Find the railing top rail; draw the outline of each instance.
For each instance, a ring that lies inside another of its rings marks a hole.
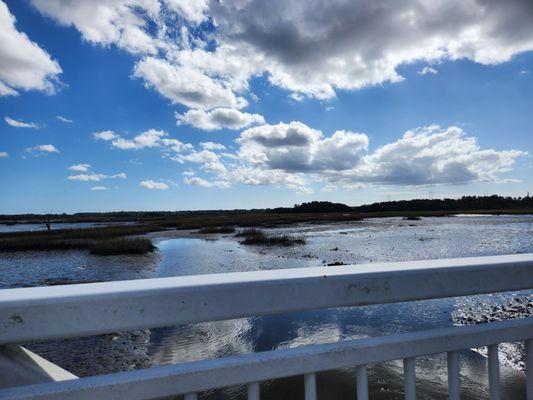
[[[375,304],[517,290],[533,288],[533,254],[513,255],[370,264],[351,266],[323,267],[244,272],[58,286],[0,290],[0,344],[90,335],[126,330],[149,328],[181,324],[314,309]]]

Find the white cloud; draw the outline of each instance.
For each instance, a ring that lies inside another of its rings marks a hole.
[[[301,94],[297,93],[291,93],[290,96],[290,98],[298,102],[300,102],[304,100],[305,98],[306,97]]]
[[[337,131],[329,138],[323,138],[322,132],[315,130],[300,122],[293,121],[289,124],[282,123],[275,125],[264,125],[243,131],[237,142],[241,145],[239,152],[242,159],[258,166],[265,166],[271,169],[308,172],[315,170],[338,170],[350,168],[357,163],[361,156],[361,152],[368,146],[368,139],[366,135],[357,133],[342,131]]]
[[[354,168],[330,175],[330,179],[351,183],[357,182],[362,183],[366,182],[399,185],[412,185],[455,184],[480,181],[492,182],[499,181],[498,175],[505,172],[511,171],[516,158],[523,156],[527,153],[516,150],[497,151],[492,149],[481,149],[474,137],[469,137],[461,128],[454,126],[443,128],[433,125],[406,132],[401,139],[381,147],[372,153],[362,158],[361,162]]]
[[[70,170],[78,172],[87,172],[91,167],[91,165],[90,164],[82,163],[83,164],[78,164],[70,166],[67,168]]]
[[[417,72],[420,75],[434,74],[438,74],[438,70],[434,68],[429,66],[425,66],[423,69]]]
[[[174,65],[165,60],[159,59],[152,57],[147,57],[140,61],[135,66],[133,76],[144,79],[145,86],[156,90],[175,104],[180,103],[190,108],[201,109],[209,109],[220,107],[241,108],[246,106],[247,102],[244,98],[236,96],[232,90],[225,85],[223,81],[211,78],[200,70],[192,67],[181,65]]]
[[[194,147],[188,143],[184,143],[174,138],[169,138],[167,132],[160,130],[150,129],[137,135],[131,139],[125,139],[120,135],[110,130],[98,132],[94,132],[93,136],[96,140],[100,140],[110,142],[112,147],[124,150],[139,150],[149,148],[161,148],[165,157],[177,159],[176,157],[180,157],[183,153],[193,151]]]
[[[189,185],[199,186],[203,187],[210,188],[214,187],[222,189],[229,188],[231,185],[231,183],[227,181],[222,180],[210,181],[207,180],[199,177],[192,177],[190,178],[184,178],[184,182]]]
[[[94,186],[89,189],[92,191],[105,191],[109,190],[109,188],[104,186]]]
[[[7,124],[13,127],[20,128],[25,128],[38,129],[39,125],[35,123],[31,122],[26,122],[18,120],[13,119],[5,115],[4,119]]]
[[[94,132],[93,135],[94,138],[98,140],[110,141],[117,138],[119,136],[112,131],[108,130],[106,131]]]
[[[219,156],[214,152],[210,150],[205,150],[197,151],[195,150],[187,154],[178,154],[176,157],[176,161],[184,161],[196,163],[201,163],[214,162],[219,160]]]
[[[182,143],[174,139],[164,139],[168,134],[167,132],[153,129],[150,129],[136,136],[132,139],[125,139],[111,130],[92,133],[96,140],[110,141],[112,146],[123,150],[129,150],[133,149],[136,150],[146,148],[160,147],[162,145],[171,145],[176,146]]]
[[[9,96],[17,96],[18,94],[19,93],[15,90],[9,87],[1,81],[0,82],[0,97]]]
[[[10,13],[6,4],[0,1],[0,53],[0,96],[18,95],[17,90],[37,90],[52,93],[55,91],[55,83],[57,82],[58,76],[62,71],[58,63],[51,58],[49,54],[29,39],[26,34],[17,30],[15,26],[15,17]]]
[[[2,151],[1,153],[0,151],[0,158],[5,158],[9,157],[9,154],[6,152]]]
[[[84,1],[42,0],[31,0],[32,4],[43,14],[66,26],[74,26],[82,35],[83,39],[91,43],[105,46],[114,45],[132,53],[148,53],[152,54],[157,52],[158,42],[148,31],[148,20],[156,17],[160,9],[160,3],[156,0],[93,0],[89,2]]]
[[[73,120],[67,118],[59,115],[55,117],[57,118],[56,119],[64,123],[73,123]]]
[[[68,180],[83,181],[87,182],[90,181],[94,182],[98,182],[104,179],[127,179],[127,175],[124,172],[112,175],[107,175],[99,173],[83,173],[75,175],[71,175],[67,177]]]
[[[201,23],[207,18],[208,4],[208,0],[196,0],[192,1],[188,0],[165,0],[166,5],[168,5],[172,9],[178,12],[182,16],[189,21],[195,23]]]
[[[337,186],[333,185],[326,185],[320,190],[323,192],[333,192],[337,190],[338,188]]]
[[[453,126],[444,128],[434,125],[408,131],[399,139],[368,153],[369,138],[364,134],[338,130],[326,138],[323,133],[300,122],[294,121],[288,124],[264,125],[244,130],[236,141],[239,147],[235,153],[219,154],[215,151],[203,149],[175,155],[173,159],[181,163],[199,164],[198,169],[207,177],[197,177],[192,169],[186,170],[185,184],[209,187],[224,187],[235,184],[284,186],[304,193],[309,191],[311,183],[323,183],[323,190],[328,191],[338,187],[348,190],[360,189],[372,185],[393,185],[414,186],[448,184],[460,184],[472,182],[510,182],[509,178],[502,178],[501,174],[512,171],[516,159],[527,154],[517,150],[507,150],[481,149],[474,137],[468,136],[461,128]]]
[[[201,142],[200,144],[203,149],[208,150],[214,151],[219,150],[225,150],[226,148],[227,147],[220,143],[208,142]]]
[[[206,112],[203,110],[190,110],[183,114],[176,113],[176,117],[178,124],[188,124],[200,129],[207,130],[231,129],[235,130],[247,127],[251,125],[258,125],[266,123],[262,115],[256,114],[252,114],[240,111],[236,109],[224,108],[217,108]]]
[[[44,145],[39,145],[31,147],[25,149],[26,152],[33,153],[59,153],[59,150],[54,146],[50,144],[42,144]]]
[[[166,183],[153,181],[154,180],[144,180],[146,181],[141,181],[139,185],[140,187],[152,190],[165,190],[169,189],[169,187]]]
[[[336,88],[350,90],[390,82],[398,82],[404,78],[397,71],[398,66],[415,62],[466,59],[485,65],[506,62],[518,53],[533,50],[533,15],[531,2],[518,0],[503,2],[459,1],[439,0],[428,3],[422,0],[388,1],[382,2],[339,0],[307,3],[303,5],[297,0],[262,2],[258,0],[243,2],[219,2],[211,4],[210,12],[217,23],[219,44],[233,47],[237,53],[251,53],[264,62],[256,68],[268,73],[272,83],[291,91],[319,98],[334,97]]]
[[[67,177],[68,180],[87,181],[92,181],[97,182],[105,178],[107,176],[103,174],[91,173],[89,174],[82,174],[72,175]]]
[[[142,79],[146,86],[154,89],[174,103],[179,103],[196,110],[223,108],[240,109],[247,105],[244,94],[254,97],[249,91],[249,82],[253,77],[264,76],[273,85],[286,89],[294,99],[301,100],[306,96],[324,99],[335,97],[337,90],[353,90],[369,86],[399,82],[405,78],[397,71],[400,66],[415,63],[435,64],[451,60],[467,59],[483,65],[491,65],[509,61],[514,55],[533,50],[533,15],[531,2],[522,0],[488,1],[435,0],[430,4],[425,0],[386,0],[382,2],[342,0],[331,0],[302,3],[298,0],[274,1],[248,0],[240,2],[167,0],[97,0],[92,2],[52,0],[31,0],[41,12],[64,24],[75,26],[87,41],[105,46],[113,45],[142,56],[133,69],[133,77]],[[217,126],[201,114],[200,123],[210,127]],[[432,67],[425,67],[427,74],[437,70]]]
[[[119,137],[112,141],[112,146],[121,149],[138,149],[158,147],[160,146],[162,138],[169,135],[166,132],[153,129],[151,129],[136,136],[131,140],[124,139]]]

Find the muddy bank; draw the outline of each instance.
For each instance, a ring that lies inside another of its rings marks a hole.
[[[150,341],[150,330],[137,330],[137,331],[117,333],[81,338],[39,343],[26,344],[24,346],[74,374],[78,376],[91,376],[151,367],[152,363],[148,353]]]
[[[533,294],[516,296],[509,301],[502,304],[497,304],[487,301],[481,301],[473,304],[472,306],[456,310],[452,313],[452,322],[457,325],[472,325],[499,321],[511,319],[533,317]],[[504,343],[500,344],[499,349],[500,363],[520,371],[525,370],[523,341],[515,343]],[[486,356],[486,348],[475,349],[479,353]]]

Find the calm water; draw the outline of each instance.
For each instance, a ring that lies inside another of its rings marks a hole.
[[[43,223],[24,223],[10,224],[0,223],[0,233],[13,232],[36,231],[43,231],[47,229]],[[111,223],[101,222],[88,222],[72,223],[63,222],[59,223],[52,223],[52,229],[74,229],[95,227],[102,226],[117,225],[130,224],[130,222],[115,222]]]
[[[462,217],[426,218],[420,221],[404,221],[398,218],[377,219],[342,225],[310,225],[276,230],[307,237],[307,245],[286,249],[268,249],[243,246],[230,236],[215,236],[211,239],[155,237],[159,250],[156,254],[139,257],[95,257],[82,252],[0,254],[0,288],[41,284],[54,279],[85,280],[114,280],[266,269],[318,266],[333,262],[356,264],[372,262],[533,252],[533,216]],[[33,349],[75,373],[85,375],[275,349],[447,326],[451,326],[450,317],[453,310],[464,305],[464,299],[440,300],[310,312],[189,325],[120,335],[106,335],[101,337],[33,345]],[[417,359],[417,394],[420,399],[446,399],[446,364],[443,355]],[[487,399],[486,358],[469,350],[461,353],[463,399]],[[370,388],[374,399],[402,399],[402,369],[399,361],[372,366],[369,371]],[[320,399],[354,399],[355,377],[352,368],[318,375],[318,387]],[[264,383],[261,396],[267,399],[303,399],[303,378],[297,377]],[[523,374],[502,366],[503,399],[525,399]],[[236,387],[207,394],[208,398],[245,399],[244,387]],[[481,301],[501,302],[509,298],[509,294],[477,297]]]

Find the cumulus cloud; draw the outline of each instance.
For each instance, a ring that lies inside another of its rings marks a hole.
[[[69,123],[67,124],[73,123],[73,120],[67,118],[59,115],[55,117],[57,118],[56,119],[64,123]]]
[[[103,131],[93,133],[93,137],[97,140],[100,140],[110,142],[113,148],[118,148],[122,150],[139,150],[147,148],[161,148],[165,156],[171,158],[176,158],[175,154],[193,151],[193,146],[188,143],[184,143],[174,138],[169,138],[167,132],[153,129],[150,129],[136,136],[132,139],[125,139],[118,134],[112,131]]]
[[[52,153],[59,153],[59,150],[54,146],[50,144],[44,144],[42,145],[38,145],[31,147],[26,148],[25,151],[29,153],[41,154]]]
[[[438,70],[434,68],[429,66],[425,66],[423,69],[417,72],[420,75],[434,74],[438,74]]]
[[[256,114],[252,114],[240,111],[236,109],[224,108],[217,108],[209,111],[199,110],[190,110],[183,114],[176,113],[176,117],[178,124],[188,124],[200,129],[207,130],[231,129],[235,130],[247,127],[251,125],[258,125],[266,123],[262,115]]]
[[[264,125],[246,130],[242,132],[238,141],[240,145],[239,153],[241,158],[257,166],[265,166],[272,169],[307,172],[318,170],[339,170],[349,168],[358,162],[362,152],[368,145],[368,137],[363,134],[344,131],[337,131],[330,137],[324,139],[322,132],[311,128],[300,122],[294,121],[288,124],[282,123],[275,125]]]
[[[20,120],[16,120],[9,117],[10,116],[5,116],[4,119],[7,124],[13,127],[20,128],[25,128],[38,129],[39,125],[35,123],[31,122],[25,122]]]
[[[126,0],[116,1],[112,0],[78,1],[48,0],[31,0],[32,4],[43,14],[66,26],[74,26],[82,35],[83,39],[91,43],[105,46],[114,45],[132,53],[157,53],[157,39],[148,33],[148,19],[155,17],[159,13],[160,5],[157,0]]]
[[[136,136],[131,140],[124,139],[122,138],[118,138],[112,141],[112,145],[120,149],[138,149],[147,148],[158,147],[162,138],[168,135],[165,131],[158,131],[154,129],[151,129]]]
[[[9,154],[7,152],[1,151],[0,154],[0,158],[5,158],[9,157]]]
[[[187,178],[188,177],[184,178],[184,182],[189,185],[199,186],[203,187],[210,188],[214,187],[223,189],[231,187],[231,183],[228,181],[221,180],[209,181],[205,179],[199,177],[195,177]]]
[[[91,167],[91,165],[90,164],[82,163],[80,164],[76,164],[68,167],[69,170],[79,172],[87,172]]]
[[[93,133],[93,137],[98,140],[109,141],[111,142],[112,147],[118,148],[124,150],[130,150],[132,149],[137,150],[147,148],[159,147],[163,144],[167,145],[171,144],[176,146],[182,143],[172,138],[168,143],[164,138],[168,136],[168,132],[152,129],[150,129],[136,136],[132,139],[125,139],[119,135],[112,131],[102,131]]]
[[[119,136],[112,131],[108,130],[106,131],[94,132],[93,135],[94,138],[98,140],[110,141],[118,137]]]
[[[472,182],[509,182],[500,175],[511,171],[516,159],[527,154],[517,150],[482,149],[475,138],[468,135],[462,128],[454,126],[444,128],[434,125],[407,131],[400,139],[369,152],[369,139],[365,134],[339,130],[327,137],[322,132],[296,121],[286,124],[264,125],[244,130],[236,141],[238,148],[235,153],[226,153],[212,144],[208,146],[212,150],[200,149],[177,154],[172,158],[180,163],[198,165],[196,171],[188,169],[184,175],[186,184],[208,187],[224,187],[235,184],[284,186],[302,192],[308,192],[312,183],[322,183],[324,190],[334,190],[337,186],[349,190],[358,189],[371,185],[393,185],[416,186],[446,184],[460,184]],[[197,171],[204,176],[196,176]]]
[[[466,59],[485,65],[503,63],[520,53],[533,50],[533,6],[530,1],[514,0],[503,2],[492,0],[437,0],[430,3],[424,0],[386,0],[381,2],[342,0],[311,1],[304,4],[298,0],[250,0],[235,2],[208,0],[196,1],[174,0],[98,0],[93,2],[52,0],[30,0],[41,12],[62,24],[75,26],[85,40],[105,46],[114,45],[141,56],[133,68],[133,75],[174,103],[180,103],[194,110],[208,110],[220,108],[241,109],[248,104],[244,97],[249,91],[249,81],[256,76],[265,76],[271,84],[288,90],[293,99],[301,100],[306,96],[322,99],[334,98],[337,90],[353,90],[369,86],[403,81],[398,67],[417,62],[431,64],[451,60]],[[191,120],[213,129],[221,124],[211,122],[213,115],[190,115]],[[431,67],[425,67],[426,73],[437,71]]]
[[[531,2],[516,0],[503,3],[495,1],[454,1],[440,0],[429,3],[419,0],[388,1],[382,2],[337,0],[302,4],[296,0],[263,2],[252,0],[243,3],[219,2],[213,3],[210,10],[218,25],[220,42],[234,47],[238,52],[244,50],[261,55],[266,62],[262,67],[269,73],[271,82],[294,92],[321,98],[333,97],[336,89],[354,89],[386,82],[398,82],[404,78],[397,71],[397,66],[419,61],[434,61],[468,59],[481,64],[495,64],[507,61],[515,54],[533,49],[533,7]]]
[[[201,142],[200,144],[203,149],[208,150],[214,151],[217,150],[225,150],[226,148],[226,146],[220,143],[208,142]]]
[[[169,187],[166,183],[154,181],[152,180],[145,180],[140,182],[139,186],[146,189],[153,190],[165,190],[169,189]]]
[[[94,182],[98,182],[104,179],[127,179],[127,175],[122,172],[117,174],[111,175],[107,175],[99,173],[83,173],[75,175],[71,175],[66,178],[69,180],[82,181],[86,182],[90,181]]]
[[[454,126],[443,128],[433,125],[406,132],[401,139],[381,147],[371,154],[364,157],[358,167],[338,175],[343,180],[361,182],[383,183],[401,185],[456,184],[477,181],[499,181],[498,174],[510,171],[517,158],[526,154],[522,151],[514,150],[497,151],[492,149],[481,149],[474,137],[468,137],[462,128]]]
[[[89,189],[92,191],[105,191],[109,190],[109,188],[104,186],[94,186]]]
[[[166,5],[180,14],[184,18],[189,21],[195,23],[200,23],[204,21],[207,17],[208,5],[209,0],[197,0],[193,1],[187,0],[165,0]]]
[[[17,30],[15,25],[16,19],[9,11],[8,7],[4,2],[0,2],[0,41],[0,97],[9,95],[13,96],[18,94],[18,90],[37,90],[52,93],[55,91],[55,85],[58,79],[58,76],[62,71],[58,63],[45,51],[34,42],[32,42],[26,34]]]
[[[147,57],[136,64],[134,70],[133,77],[144,79],[145,86],[149,88],[153,88],[165,97],[169,99],[175,104],[180,103],[190,108],[201,109],[210,109],[218,107],[222,107],[241,108],[246,106],[247,102],[243,97],[239,97],[221,81],[210,77],[198,69],[183,65],[176,65],[172,64],[166,60],[159,59],[152,57]]]

